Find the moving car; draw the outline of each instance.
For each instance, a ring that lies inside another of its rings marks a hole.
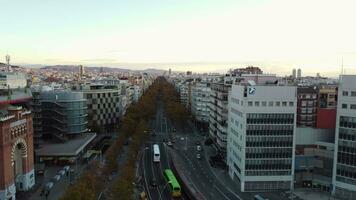
[[[199,153],[197,154],[196,155],[197,159],[201,159],[201,155]]]

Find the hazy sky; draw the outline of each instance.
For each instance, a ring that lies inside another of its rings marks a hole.
[[[135,68],[157,67],[165,69],[202,71],[224,71],[229,68],[250,65],[261,66],[266,72],[281,74],[291,73],[292,68],[302,68],[303,72],[310,74],[319,72],[323,75],[337,75],[341,70],[341,58],[343,57],[346,73],[356,73],[356,1],[337,0],[333,1],[323,0],[174,0],[27,0],[0,0],[0,62],[4,62],[4,57],[7,52],[11,55],[13,63],[47,64],[82,64],[87,65],[104,64],[108,66],[128,66]]]

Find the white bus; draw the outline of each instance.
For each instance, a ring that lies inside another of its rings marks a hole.
[[[160,162],[160,154],[159,145],[158,144],[154,144],[153,147],[154,152],[153,159],[154,162]]]

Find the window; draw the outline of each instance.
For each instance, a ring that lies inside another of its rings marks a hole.
[[[342,94],[344,96],[348,96],[348,91],[343,91]]]
[[[270,104],[267,106],[272,107],[273,107],[273,102],[271,101],[267,104]]]
[[[347,109],[347,104],[342,104],[342,109]]]
[[[287,102],[282,102],[282,106],[285,107],[287,106]]]
[[[294,106],[294,102],[289,102],[289,106],[292,107]]]
[[[256,101],[255,104],[256,108],[257,107],[260,105],[259,101]]]
[[[280,102],[275,102],[275,104],[278,108],[280,106]]]
[[[356,91],[351,91],[351,96],[355,97],[356,95]]]
[[[263,101],[262,104],[263,107],[266,107],[267,106],[267,102],[265,101]]]
[[[351,104],[350,107],[350,109],[356,109],[356,104]]]
[[[248,104],[248,106],[253,106],[253,102],[251,101],[249,101]]]

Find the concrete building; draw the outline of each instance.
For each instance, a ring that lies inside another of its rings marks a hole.
[[[297,92],[298,96],[297,115],[297,125],[300,126],[304,126],[315,127],[316,125],[317,118],[318,98],[318,89],[315,87],[298,87]]]
[[[335,146],[334,162],[333,175],[333,194],[339,198],[348,199],[356,199],[356,126],[356,75],[341,75],[340,80],[338,92],[338,102],[336,123]]]
[[[0,200],[7,200],[16,199],[16,195],[17,191],[28,191],[34,186],[35,182],[33,148],[33,140],[32,117],[31,112],[26,110],[21,107],[7,106],[9,107],[2,107],[0,111]]]
[[[142,92],[142,87],[138,86],[140,85],[135,85],[133,86],[134,90],[134,102],[138,102],[139,98],[142,96],[143,90]]]
[[[230,177],[234,180],[240,182],[241,191],[259,191],[287,189],[293,188],[294,172],[294,161],[296,121],[297,92],[296,87],[292,86],[261,85],[254,85],[251,81],[249,85],[233,85],[229,94],[228,117],[227,156],[227,163]]]
[[[118,85],[87,84],[89,85],[83,85],[76,87],[77,90],[82,92],[85,100],[86,98],[86,103],[88,118],[88,128],[98,133],[101,133],[110,130],[112,130],[114,125],[118,125],[119,120],[121,115],[121,100],[120,89]]]
[[[197,81],[193,83],[192,88],[191,95],[191,111],[197,121],[201,123],[206,124],[209,122],[209,111],[208,106],[210,99],[210,94],[211,90],[210,87],[210,83]]]
[[[227,130],[228,108],[228,94],[231,84],[225,84],[224,79],[220,82],[216,83],[211,83],[211,88],[209,108],[210,112],[209,119],[209,136],[213,139],[214,143],[218,150],[222,153],[224,158],[226,158],[227,134]]]

